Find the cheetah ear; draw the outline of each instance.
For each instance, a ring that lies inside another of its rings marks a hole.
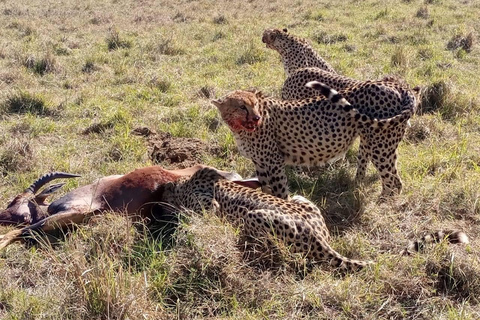
[[[254,89],[254,93],[257,98],[263,98],[264,96],[262,92],[263,91],[255,90]]]
[[[288,33],[287,27],[286,29],[285,27],[282,31],[286,33]]]
[[[261,185],[257,178],[250,178],[252,179],[235,180],[231,181],[239,185],[250,188],[255,189],[261,188]]]
[[[221,99],[215,99],[210,102],[218,108],[221,108],[219,107],[223,106],[224,103],[223,99],[219,98]]]

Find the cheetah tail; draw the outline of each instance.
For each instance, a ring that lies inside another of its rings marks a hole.
[[[404,110],[399,114],[390,118],[382,119],[371,119],[368,121],[373,127],[384,128],[394,127],[404,123],[405,122],[409,121],[409,120],[413,114],[413,109],[408,109]],[[359,115],[355,117],[361,118],[364,120],[369,117]]]
[[[402,251],[402,254],[406,255],[410,255],[414,252],[419,252],[423,251],[427,243],[437,243],[443,241],[441,240],[446,240],[450,243],[455,244],[455,243],[462,244],[468,244],[469,240],[468,236],[462,231],[448,230],[442,230],[427,234],[420,238],[414,241],[412,241],[408,244],[407,248]]]
[[[399,114],[390,118],[382,119],[373,118],[367,115],[359,113],[358,109],[352,108],[350,112],[355,121],[360,124],[364,126],[374,128],[385,129],[398,126],[408,121],[411,117],[414,111],[410,109],[403,111]]]
[[[306,86],[318,91],[323,95],[329,99],[332,104],[343,107],[345,111],[349,111],[353,109],[353,106],[339,93],[335,90],[328,86],[323,83],[316,81],[311,81],[307,83],[306,82]]]
[[[358,271],[364,268],[369,265],[373,264],[373,261],[365,261],[347,258],[336,251],[325,241],[321,240],[322,246],[326,249],[327,253],[326,258],[330,265],[343,271],[349,272],[353,272]]]
[[[334,106],[338,106],[342,107],[344,111],[349,113],[356,121],[362,125],[371,126],[375,128],[378,127],[379,120],[370,117],[364,114],[362,114],[355,108],[339,93],[335,90],[331,88],[323,83],[316,81],[311,81],[306,84],[306,86],[319,91],[323,95],[329,99]],[[386,126],[390,124],[386,122],[380,126]]]
[[[414,110],[410,108],[405,110],[398,115],[390,118],[384,119],[377,119],[361,113],[355,108],[339,93],[337,91],[322,83],[317,81],[311,81],[306,84],[306,86],[314,89],[320,91],[322,95],[323,95],[329,99],[333,105],[342,106],[345,112],[349,112],[355,120],[362,125],[369,127],[370,126],[374,128],[387,128],[393,126],[397,126],[404,122],[409,120],[412,115]]]

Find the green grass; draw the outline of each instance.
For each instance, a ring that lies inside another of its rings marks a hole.
[[[238,231],[212,215],[183,219],[172,237],[162,237],[122,217],[102,216],[50,244],[43,238],[41,245],[13,245],[0,254],[0,319],[183,319],[206,318],[243,319],[399,319],[403,318],[440,319],[476,319],[480,317],[479,193],[480,175],[480,97],[478,93],[480,62],[479,25],[480,4],[476,1],[435,0],[381,1],[260,1],[240,2],[203,0],[175,2],[110,1],[62,2],[0,0],[0,172],[0,203],[3,207],[42,173],[56,170],[82,174],[82,178],[67,183],[65,191],[108,174],[120,174],[151,163],[145,139],[131,134],[132,128],[143,127],[166,131],[177,137],[197,137],[220,148],[222,157],[207,156],[203,162],[227,170],[236,170],[245,177],[253,174],[253,164],[239,155],[232,136],[209,101],[235,89],[256,87],[267,94],[278,96],[285,77],[277,52],[265,48],[260,38],[265,28],[287,28],[293,34],[309,39],[317,51],[340,73],[360,79],[378,79],[389,73],[402,76],[411,86],[422,86],[421,106],[399,149],[399,169],[405,186],[402,195],[386,203],[378,203],[381,181],[371,165],[365,182],[356,189],[354,185],[356,146],[345,160],[305,176],[289,172],[291,191],[307,196],[323,209],[332,235],[332,245],[347,256],[377,261],[373,268],[343,277],[324,264],[311,268],[306,262],[281,250],[269,250],[253,257],[246,253]],[[441,245],[428,247],[425,253],[407,257],[397,255],[409,241],[425,231],[446,228],[463,228],[472,240],[468,247]]]

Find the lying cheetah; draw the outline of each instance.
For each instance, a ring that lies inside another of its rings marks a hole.
[[[331,265],[347,271],[359,270],[372,262],[348,259],[337,252],[328,244],[329,233],[320,210],[313,204],[304,198],[287,201],[225,179],[214,170],[206,168],[194,174],[191,178],[174,182],[166,186],[164,196],[166,202],[180,208],[184,208],[198,212],[205,210],[213,210],[217,214],[223,216],[233,224],[238,225],[242,224],[246,235],[256,239],[271,235],[286,244],[292,252],[305,254],[306,258],[316,261],[328,261]]]
[[[269,48],[279,52],[283,63],[285,72],[288,76],[294,73],[296,70],[307,67],[316,67],[322,70],[332,73],[336,73],[332,66],[315,52],[315,51],[308,42],[304,39],[288,34],[287,29],[280,30],[276,29],[268,29],[263,32],[262,41]]]
[[[342,158],[359,134],[363,141],[369,141],[369,152],[382,178],[383,190],[381,195],[389,195],[401,189],[401,181],[397,172],[395,146],[399,144],[404,123],[411,117],[411,109],[407,109],[399,115],[389,119],[377,120],[361,114],[355,109],[337,92],[318,82],[312,82],[307,85],[321,91],[327,98],[319,97],[297,101],[285,101],[264,97],[261,93],[237,90],[228,94],[224,98],[211,101],[218,108],[222,118],[232,131],[241,154],[252,159],[263,191],[285,199],[288,198],[287,179],[284,168],[285,164],[309,166],[321,165]],[[357,95],[368,95],[368,90],[358,88]],[[381,140],[372,139],[378,136],[382,136]]]

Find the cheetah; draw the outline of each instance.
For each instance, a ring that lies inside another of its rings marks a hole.
[[[265,96],[257,91],[234,91],[220,99],[211,101],[218,109],[222,118],[232,131],[240,153],[253,161],[263,191],[284,199],[288,199],[287,179],[284,168],[285,164],[308,166],[316,166],[331,162],[343,157],[358,135],[364,140],[369,141],[369,151],[382,179],[382,195],[387,196],[401,189],[401,181],[397,172],[395,147],[399,143],[401,136],[402,124],[410,118],[412,112],[408,108],[397,116],[387,119],[379,120],[363,115],[338,93],[329,87],[318,82],[311,82],[306,85],[321,91],[324,96],[295,101],[280,100]],[[368,91],[361,87],[357,89],[357,95],[368,95]],[[372,138],[383,134],[383,138],[379,141]]]
[[[412,108],[416,108],[418,99],[417,98],[420,88],[416,87],[410,90],[408,86],[402,79],[392,76],[387,76],[380,80],[364,81],[354,79],[340,75],[321,57],[316,53],[307,40],[289,34],[286,29],[281,30],[275,29],[268,29],[264,31],[262,39],[268,48],[275,50],[280,53],[287,76],[287,78],[282,89],[282,99],[302,99],[316,96],[318,92],[303,85],[311,81],[319,81],[338,91],[371,82],[373,98],[368,101],[344,93],[346,99],[352,103],[362,113],[368,114],[373,117],[381,119],[384,118],[377,112],[390,113],[384,117],[390,117],[398,114],[398,104],[397,97],[402,94],[409,94],[412,98]],[[380,100],[376,96],[381,95]],[[388,101],[384,101],[385,97]]]
[[[262,42],[266,44],[267,48],[275,50],[280,53],[286,75],[289,76],[299,69],[309,67],[316,67],[327,72],[334,74],[336,73],[333,67],[318,54],[306,40],[292,35],[288,34],[287,29],[280,30],[278,29],[268,29],[264,31],[262,38]]]
[[[282,88],[282,99],[303,99],[317,96],[319,92],[303,84],[312,81],[319,81],[337,90],[362,113],[374,118],[381,119],[392,117],[402,112],[406,108],[410,108],[414,114],[418,106],[420,87],[411,88],[402,80],[391,76],[375,81],[362,81],[339,75],[322,66],[325,62],[324,58],[319,57],[305,39],[288,34],[286,30],[281,31],[277,29],[266,29],[261,40],[270,48],[280,52],[288,76]],[[370,145],[372,141],[361,138],[358,155],[358,161],[357,172],[355,180],[359,182],[364,179],[368,165],[372,156]],[[395,152],[394,157],[397,158],[397,147],[403,137],[409,122],[407,122],[394,131],[386,134],[398,134],[400,140],[389,148]],[[369,140],[384,140],[384,132],[379,135],[372,134]],[[362,95],[357,95],[359,87],[368,88],[368,94]]]
[[[334,89],[340,88],[339,92],[361,113],[373,118],[380,119],[386,119],[395,116],[408,109],[413,115],[416,111],[417,105],[417,93],[409,89],[408,86],[396,81],[352,81],[345,77],[337,75],[325,76],[326,72],[315,68],[301,69],[286,79],[282,91],[282,99],[304,99],[310,97],[315,97],[319,93],[314,89],[301,84],[313,81],[324,81],[328,78],[328,83],[337,87]],[[371,144],[380,141],[391,136],[396,137],[396,142],[389,146],[389,152],[393,152],[394,162],[398,158],[397,149],[399,144],[402,139],[409,124],[408,121],[390,131],[378,132],[372,132],[370,136],[366,137],[361,137],[357,159],[358,159],[357,172],[355,180],[359,182],[364,179],[370,159],[373,157]],[[401,186],[401,182],[396,182]]]
[[[285,200],[242,185],[234,181],[229,181],[210,168],[206,168],[197,172],[190,178],[173,182],[167,185],[163,197],[164,201],[178,208],[184,208],[200,214],[204,210],[211,210],[234,225],[243,228],[244,234],[256,240],[270,235],[287,245],[291,252],[303,254],[308,259],[314,262],[327,261],[334,267],[347,271],[356,271],[373,262],[349,259],[334,250],[329,244],[329,233],[320,209],[305,198],[294,198],[290,201]]]

